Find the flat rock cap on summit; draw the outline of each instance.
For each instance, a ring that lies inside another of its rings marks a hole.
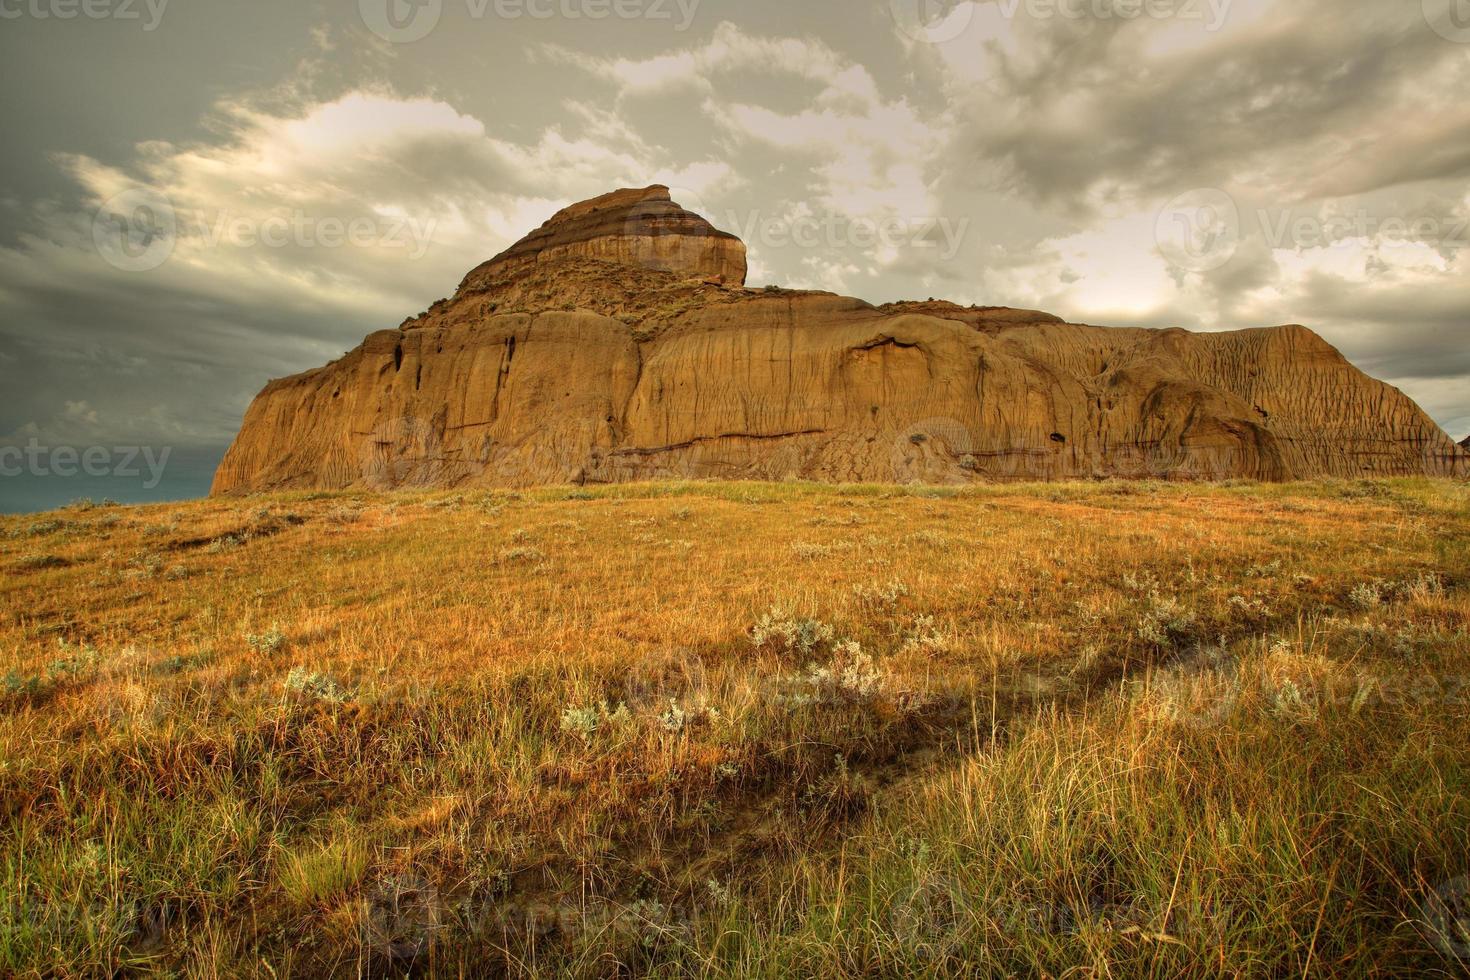
[[[640,189],[621,189],[561,209],[539,228],[470,273],[481,282],[516,273],[531,265],[570,258],[590,258],[698,277],[717,278],[730,285],[744,285],[747,270],[745,245],[734,235],[717,229],[701,216],[687,210],[671,199],[669,187],[653,185]]]

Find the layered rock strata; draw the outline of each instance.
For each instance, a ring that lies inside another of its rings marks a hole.
[[[565,209],[520,242],[470,273],[454,295],[394,330],[380,331],[334,363],[268,384],[255,400],[213,483],[216,493],[288,488],[500,486],[696,478],[955,483],[988,480],[1093,478],[1260,479],[1467,474],[1470,457],[1403,393],[1364,374],[1312,331],[1298,325],[1204,334],[1071,324],[1042,312],[930,302],[875,305],[827,293],[745,288],[744,245],[678,206],[658,187],[617,192]]]

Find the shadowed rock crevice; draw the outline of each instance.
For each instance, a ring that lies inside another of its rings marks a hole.
[[[926,301],[875,305],[829,293],[745,288],[745,246],[670,200],[666,187],[619,191],[564,209],[536,231],[467,275],[457,292],[395,330],[376,332],[337,362],[267,385],[248,410],[240,433],[216,474],[214,493],[300,488],[550,484],[697,478],[959,483],[987,480],[1106,478],[1196,479],[1464,475],[1470,471],[1470,448],[1455,443],[1404,394],[1361,373],[1318,335],[1299,325],[1204,334],[1070,324],[1043,312]]]

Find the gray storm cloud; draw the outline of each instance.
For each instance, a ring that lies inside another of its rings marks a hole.
[[[753,280],[832,289],[876,300],[942,295],[960,301],[1047,308],[1078,321],[1216,329],[1307,322],[1367,369],[1406,389],[1458,438],[1470,431],[1463,220],[1470,211],[1469,45],[1448,38],[1415,3],[1239,0],[1201,7],[1201,17],[1119,17],[1083,4],[1065,16],[1024,1],[949,5],[955,29],[916,31],[884,3],[704,3],[693,8],[682,31],[650,21],[470,18],[449,3],[435,29],[414,45],[386,42],[349,9],[327,13],[275,2],[255,11],[168,6],[152,32],[105,20],[70,24],[24,16],[6,25],[0,48],[10,80],[29,83],[4,105],[6,185],[0,193],[0,367],[8,381],[0,412],[0,445],[40,437],[222,448],[249,399],[270,378],[313,367],[452,291],[460,276],[568,202],[618,186],[663,181],[735,232],[750,229]],[[1157,218],[1170,199],[1201,188],[1226,194],[1242,219],[1225,261],[1206,270],[1173,266],[1157,238]],[[164,196],[174,222],[164,228],[155,213],[108,214],[105,203],[136,187]],[[761,230],[869,228],[945,229],[938,248],[924,236],[772,235]],[[168,251],[156,268],[132,272],[107,259],[154,249]],[[239,37],[239,59],[208,58],[209,38]],[[112,113],[87,113],[83,93],[112,89]]]

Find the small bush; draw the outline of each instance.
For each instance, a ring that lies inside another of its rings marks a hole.
[[[888,685],[888,673],[855,641],[845,640],[835,645],[831,661],[824,665],[810,665],[805,673],[787,679],[786,684],[796,692],[785,699],[788,704],[794,706],[813,704],[832,705],[868,702],[885,691]]]
[[[607,702],[603,701],[596,705],[581,707],[570,707],[563,710],[560,720],[560,727],[563,732],[577,736],[585,742],[590,742],[597,733],[607,728],[624,726],[631,721],[631,714],[625,704],[619,703],[616,708],[610,708]]]
[[[657,721],[660,728],[667,733],[677,734],[683,731],[689,720],[689,716],[676,700],[670,699],[666,710],[659,714]]]
[[[247,645],[256,652],[265,655],[271,655],[280,651],[286,643],[286,637],[277,626],[273,626],[268,630],[259,634],[251,633],[246,635]]]
[[[32,554],[23,557],[16,561],[12,567],[17,571],[35,571],[66,567],[71,564],[67,559],[51,554]]]
[[[285,690],[299,694],[311,699],[333,703],[342,703],[350,699],[349,691],[329,675],[308,671],[303,667],[298,666],[291,670],[284,681]]]
[[[155,673],[166,675],[178,674],[202,665],[210,659],[210,655],[206,653],[188,655],[172,655],[158,662],[153,668]]]
[[[13,670],[0,677],[0,693],[8,699],[28,699],[38,697],[49,687],[43,678],[34,674],[26,674]]]
[[[1149,597],[1146,610],[1137,628],[1137,635],[1146,642],[1160,648],[1173,647],[1189,638],[1193,633],[1197,618],[1193,611],[1185,607],[1175,598],[1162,596],[1154,591]]]
[[[1382,583],[1360,583],[1351,590],[1348,597],[1349,604],[1355,608],[1365,611],[1375,609],[1382,604],[1384,598]]]
[[[809,657],[817,650],[832,643],[836,638],[836,631],[832,626],[812,618],[794,616],[778,607],[774,607],[761,617],[751,631],[751,639],[754,646],[760,649],[771,649],[786,654],[802,657]]]
[[[135,555],[127,564],[146,577],[153,577],[159,573],[164,564],[162,556],[156,553],[145,552]]]
[[[906,584],[896,579],[884,584],[868,586],[861,583],[853,588],[853,593],[859,602],[867,605],[890,608],[897,606],[901,599],[909,595],[909,590]]]
[[[101,664],[101,656],[98,650],[88,643],[79,648],[73,648],[63,640],[60,645],[63,656],[51,662],[48,666],[48,673],[54,679],[72,679],[95,671]]]
[[[231,534],[221,536],[212,540],[206,550],[210,554],[220,554],[236,549],[245,543],[245,539],[242,535]]]
[[[950,647],[949,641],[936,624],[934,617],[925,615],[916,616],[911,625],[902,631],[900,649],[904,653],[915,653],[931,655],[947,652]]]

